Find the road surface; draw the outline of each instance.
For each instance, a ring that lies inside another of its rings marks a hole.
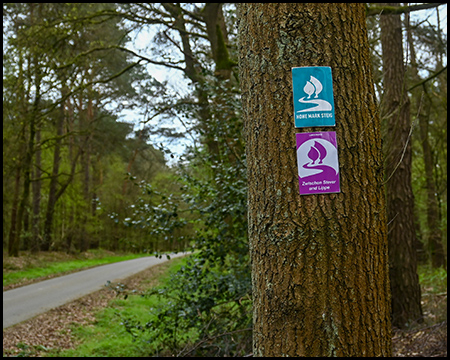
[[[29,319],[37,315],[45,312],[53,308],[57,307],[100,289],[105,285],[107,281],[116,282],[160,263],[167,261],[167,257],[163,256],[161,259],[151,256],[96,267],[29,285],[3,292],[3,329]],[[180,253],[175,255],[170,255],[171,258],[186,255],[186,253]]]

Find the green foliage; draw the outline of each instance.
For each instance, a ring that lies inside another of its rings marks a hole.
[[[140,339],[145,339],[150,342],[161,342],[163,348],[179,356],[193,354],[197,356],[208,355],[212,353],[216,355],[244,355],[248,348],[243,347],[244,353],[238,350],[242,343],[242,336],[250,336],[251,318],[250,280],[246,266],[239,266],[232,264],[233,260],[232,256],[226,258],[223,265],[206,260],[198,254],[190,257],[186,264],[171,279],[168,285],[162,289],[148,293],[147,296],[157,295],[170,301],[155,309],[157,316],[145,324],[145,328],[151,331],[151,336],[142,335]],[[237,334],[231,339],[224,335],[233,333]],[[142,325],[135,324],[127,329],[133,329]],[[200,348],[198,343],[204,343]]]
[[[156,202],[158,206],[153,206],[141,197],[134,207],[134,215],[129,220],[130,226],[145,226],[155,236],[164,234],[165,240],[169,240],[177,228],[188,227],[191,231],[185,233],[195,252],[181,269],[173,275],[166,287],[147,293],[147,297],[159,296],[168,300],[152,310],[152,315],[146,321],[124,318],[124,326],[136,341],[161,344],[163,349],[177,355],[242,355],[250,352],[251,324],[251,290],[250,267],[247,237],[247,219],[246,215],[247,191],[245,157],[243,151],[239,108],[238,92],[228,84],[211,83],[208,87],[208,95],[218,103],[211,115],[213,120],[208,124],[209,132],[204,134],[206,143],[213,139],[216,151],[210,151],[207,145],[201,148],[192,148],[185,156],[186,161],[177,168],[178,182],[182,184],[181,191]],[[165,197],[147,184],[142,182],[137,185],[149,195]],[[211,139],[207,137],[211,134],[221,134]],[[227,121],[219,121],[223,116]]]
[[[158,350],[163,348],[159,342],[150,343],[139,341],[131,341],[130,338],[135,340],[142,331],[142,327],[134,326],[138,324],[139,320],[151,317],[154,315],[153,309],[159,306],[162,306],[161,302],[167,303],[167,299],[161,298],[157,296],[152,297],[139,295],[125,297],[127,293],[118,291],[118,297],[111,301],[108,307],[101,310],[95,316],[95,323],[90,326],[81,326],[74,323],[72,327],[72,333],[82,344],[71,350],[65,350],[55,351],[47,355],[66,357],[100,356],[107,357],[145,357],[152,353],[158,354]],[[177,258],[171,261],[167,265],[163,265],[165,269],[163,274],[159,276],[157,280],[160,286],[166,282],[169,275],[181,267],[185,260]]]
[[[184,227],[187,223],[185,219],[179,216],[179,203],[175,200],[176,196],[174,193],[168,195],[157,190],[150,184],[144,181],[136,182],[136,178],[130,176],[130,180],[134,181],[134,185],[140,190],[140,194],[136,199],[135,203],[130,204],[127,212],[128,216],[123,221],[124,226],[133,229],[142,229],[146,237],[158,241],[168,244],[184,243],[185,237],[180,229]],[[163,246],[159,246],[159,248],[152,248],[153,251],[162,250]],[[150,246],[151,244],[145,242],[139,246]]]
[[[427,265],[423,265],[418,268],[419,279],[423,293],[447,293],[447,271],[443,267],[439,268],[433,268]]]
[[[128,40],[129,24],[125,24],[115,13],[117,4],[13,4],[4,5],[4,30],[5,38],[3,115],[4,119],[4,249],[9,236],[10,244],[15,244],[14,253],[21,249],[40,248],[71,251],[100,247],[122,250],[152,247],[149,237],[142,239],[142,232],[137,228],[132,231],[121,223],[127,216],[128,206],[135,201],[138,191],[127,185],[126,172],[132,172],[136,178],[150,180],[158,173],[167,170],[163,154],[149,144],[148,128],[135,133],[131,124],[119,121],[118,114],[122,109],[142,106],[143,96],[152,97],[162,87],[154,86],[135,86],[136,81],[153,85],[152,79],[137,62],[133,61],[129,52],[119,50]],[[112,219],[121,218],[119,227]]]

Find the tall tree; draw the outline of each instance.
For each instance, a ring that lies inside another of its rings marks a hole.
[[[66,116],[65,115],[65,106],[66,100],[62,100],[60,105],[58,113],[56,116],[56,132],[52,166],[49,188],[49,192],[45,216],[43,232],[43,238],[41,246],[41,250],[46,251],[50,250],[52,242],[52,229],[55,211],[56,203],[72,180],[78,155],[72,162],[72,170],[69,179],[65,180],[63,185],[59,186],[60,180],[59,178],[60,174],[62,143],[62,139]],[[68,92],[68,89],[66,85],[67,77],[62,78],[61,100],[65,98]]]
[[[433,104],[432,89],[432,84],[428,81],[423,82],[420,77],[419,72],[421,66],[416,51],[417,44],[415,42],[413,36],[414,29],[421,30],[419,26],[415,26],[411,24],[409,14],[406,14],[405,25],[407,32],[407,37],[410,59],[411,78],[413,82],[412,97],[416,110],[419,126],[419,135],[423,158],[426,194],[426,217],[427,231],[424,232],[430,252],[431,262],[433,267],[446,267],[446,263],[445,254],[442,243],[442,239],[443,235],[440,223],[440,215],[439,200],[437,186],[435,179],[435,169],[440,166],[438,158],[434,153],[430,128],[434,122],[431,110],[439,107]],[[440,35],[439,26],[436,32],[430,25],[430,33],[437,36],[429,36],[436,41],[428,43],[435,49],[430,49],[430,52],[436,54],[436,74],[443,68],[441,55],[443,49],[439,51],[444,42],[439,37]],[[422,84],[417,88],[415,84]]]
[[[142,26],[160,25],[153,42],[159,47],[150,55],[135,54],[140,58],[150,63],[164,66],[167,68],[180,70],[191,83],[194,90],[189,96],[174,99],[173,94],[151,110],[157,114],[170,114],[174,117],[182,110],[185,116],[189,113],[194,114],[191,118],[195,118],[195,125],[187,128],[200,134],[199,139],[202,145],[206,145],[207,150],[211,155],[223,156],[224,148],[223,144],[219,144],[217,135],[218,129],[217,124],[229,121],[229,111],[215,111],[215,107],[219,107],[224,104],[217,104],[218,100],[229,98],[228,96],[214,97],[213,90],[226,84],[230,92],[230,84],[234,82],[233,71],[237,64],[232,58],[229,48],[229,34],[227,30],[224,13],[224,4],[207,3],[203,4],[164,3],[160,4],[128,4],[123,7],[124,12],[119,14]],[[237,145],[232,140],[229,145]],[[155,101],[151,98],[150,103]]]
[[[6,59],[6,82],[4,102],[11,145],[4,156],[11,158],[8,167],[14,168],[10,189],[13,196],[6,196],[6,210],[10,215],[9,253],[16,256],[20,248],[38,248],[37,239],[42,239],[42,249],[47,250],[55,242],[52,238],[56,230],[54,223],[64,224],[64,212],[58,214],[59,200],[73,182],[75,172],[79,170],[80,149],[84,149],[82,161],[84,199],[76,200],[78,206],[67,206],[71,213],[84,201],[87,214],[91,212],[94,194],[91,157],[102,153],[92,146],[95,123],[109,111],[104,110],[106,103],[124,99],[131,100],[136,94],[131,84],[137,72],[131,71],[139,62],[129,62],[130,54],[114,49],[126,41],[126,26],[119,23],[121,18],[97,15],[98,11],[115,8],[110,4],[43,4],[8,4],[4,6],[5,43],[8,48]],[[59,233],[63,238],[65,233],[62,228]],[[38,225],[42,217],[43,225]]]
[[[252,265],[253,301],[253,344],[255,356],[390,356],[391,350],[390,297],[388,271],[385,207],[380,122],[375,101],[363,4],[244,4],[239,7],[239,60],[245,130],[247,139],[249,237]],[[296,159],[295,132],[292,110],[291,68],[300,66],[328,66],[332,68],[340,168],[341,193],[299,196]]]
[[[18,51],[19,57],[18,81],[16,87],[21,109],[16,113],[18,114],[22,125],[19,142],[21,146],[21,152],[16,174],[14,202],[11,217],[11,226],[8,249],[11,256],[18,256],[18,252],[20,247],[20,241],[22,234],[22,229],[28,231],[28,213],[32,171],[32,163],[34,152],[34,146],[37,122],[39,117],[41,97],[41,86],[42,74],[38,64],[42,56],[39,51],[39,47],[34,44],[27,48],[25,44],[33,29],[39,21],[39,13],[36,13],[40,6],[36,10],[36,4],[28,4],[24,7],[16,4],[6,7],[13,12],[22,12],[23,18],[13,20],[13,26],[17,36],[12,42],[20,48]],[[22,194],[19,201],[19,193],[20,179],[23,175]]]
[[[60,109],[56,124],[56,135],[53,160],[53,165],[49,189],[49,194],[45,218],[43,242],[42,249],[48,250],[52,242],[52,228],[57,201],[63,194],[73,180],[78,158],[81,157],[82,186],[85,205],[81,222],[78,227],[80,250],[85,251],[89,246],[89,240],[86,231],[87,217],[91,212],[92,206],[91,169],[92,141],[94,128],[92,124],[97,120],[96,106],[102,106],[101,102],[106,98],[117,99],[125,93],[131,98],[134,94],[129,83],[120,81],[116,79],[138,63],[128,64],[128,54],[109,48],[120,45],[125,40],[125,30],[118,27],[119,19],[105,17],[95,18],[96,11],[112,8],[110,4],[79,4],[73,5],[57,4],[53,10],[58,15],[53,19],[51,13],[45,14],[53,21],[56,28],[62,23],[69,24],[67,29],[56,34],[56,41],[61,41],[61,37],[65,38],[64,45],[59,45],[55,60],[56,74],[60,88]],[[60,171],[64,129],[68,122],[68,114],[67,110],[71,97],[76,104],[75,116],[78,127],[78,151],[70,163],[71,173],[62,180],[62,175]],[[94,17],[97,21],[89,21],[90,17]]]
[[[386,130],[384,138],[388,232],[390,278],[391,282],[393,325],[402,328],[414,321],[420,321],[422,317],[420,286],[417,271],[416,237],[414,222],[414,202],[411,181],[411,134],[410,101],[406,90],[405,69],[403,58],[402,33],[402,26],[400,15],[382,15],[380,19],[383,66],[384,91],[381,110],[382,116],[386,121]],[[393,3],[388,5],[395,6],[399,3]]]

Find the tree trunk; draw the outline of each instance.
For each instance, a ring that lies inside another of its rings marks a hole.
[[[247,140],[249,237],[251,250],[254,313],[253,344],[255,356],[389,356],[391,352],[391,336],[385,208],[380,127],[375,100],[363,4],[265,4],[240,5],[239,54],[243,110]],[[337,134],[340,169],[341,193],[300,196],[297,172],[295,134],[306,130],[295,130],[292,101],[291,68],[301,66],[332,66],[336,118],[336,128],[314,128],[309,131],[335,130]]]
[[[34,98],[33,103],[29,110],[25,114],[24,119],[29,128],[25,127],[28,131],[28,139],[22,165],[23,177],[23,190],[17,214],[16,234],[19,238],[18,240],[20,243],[20,238],[22,234],[22,229],[24,229],[24,233],[29,234],[29,209],[31,181],[32,167],[35,143],[36,127],[36,123],[39,111],[41,76],[39,68],[38,57],[40,55],[32,54],[32,59],[28,65],[28,82],[34,84]],[[32,24],[34,21],[34,4],[30,4],[30,17]],[[29,243],[29,238],[27,235],[27,239],[26,243]]]
[[[35,155],[35,159],[34,180],[32,184],[32,225],[31,232],[32,234],[31,249],[30,249],[33,253],[39,251],[40,245],[40,233],[39,229],[40,217],[41,190],[42,182],[40,178],[42,174],[41,167],[41,149],[37,148]],[[40,147],[41,133],[38,128],[36,131],[36,142],[39,148]]]
[[[18,257],[19,255],[20,241],[19,237],[17,233],[17,211],[19,199],[20,184],[21,174],[21,169],[20,164],[18,164],[15,172],[14,191],[13,200],[11,209],[10,228],[8,239],[8,256]]]
[[[63,134],[64,116],[64,103],[62,101],[60,113],[57,120],[56,129],[56,137],[53,158],[53,164],[49,188],[49,192],[46,212],[43,233],[43,240],[41,250],[44,251],[49,251],[52,244],[52,233],[53,221],[56,203],[58,198],[57,194],[59,170],[61,159],[61,138]]]
[[[445,254],[442,243],[442,233],[440,225],[439,208],[435,183],[433,169],[436,166],[429,141],[428,133],[429,121],[429,112],[431,105],[431,99],[427,99],[426,102],[429,105],[427,111],[422,111],[419,115],[419,125],[425,169],[427,201],[427,211],[428,239],[428,248],[431,259],[432,268],[446,267],[446,263]],[[428,93],[426,97],[430,95]]]
[[[53,165],[49,187],[49,191],[43,233],[43,238],[41,250],[44,251],[49,251],[52,244],[52,233],[53,221],[56,203],[60,195],[58,193],[58,184],[59,170],[61,159],[61,154],[62,138],[64,130],[65,112],[65,101],[62,100],[56,122],[56,135],[53,158]],[[61,99],[64,99],[67,91],[66,87],[64,85],[61,91]]]
[[[90,88],[87,93],[88,98],[86,111],[83,111],[81,98],[82,98],[83,93],[80,94],[80,104],[79,113],[86,115],[80,117],[80,131],[86,133],[81,157],[82,170],[83,195],[85,203],[85,207],[83,210],[81,222],[79,230],[79,249],[82,253],[88,250],[90,241],[87,229],[88,218],[90,217],[90,213],[92,201],[90,186],[90,182],[91,174],[90,176],[91,156],[91,142],[93,134],[92,123],[94,121],[92,93],[92,89]]]
[[[20,153],[19,159],[21,160],[16,161],[16,165],[14,181],[14,189],[13,200],[11,209],[10,228],[8,239],[8,256],[19,257],[20,240],[19,235],[17,232],[17,220],[19,199],[20,187],[21,183],[22,165],[24,155]],[[19,71],[18,82],[19,85],[17,94],[19,106],[19,114],[25,119],[24,113],[26,108],[24,83],[23,74],[23,57],[21,53],[19,53],[18,66]],[[23,125],[18,136],[19,148],[25,152],[25,147],[26,121],[23,121]]]
[[[420,140],[422,147],[425,174],[427,198],[427,216],[428,234],[427,238],[433,267],[442,267],[446,268],[446,262],[445,255],[442,243],[442,233],[440,225],[439,207],[433,169],[436,167],[429,139],[429,122],[430,112],[432,105],[432,99],[427,88],[428,86],[425,82],[420,88],[414,89],[412,94],[418,113]],[[414,83],[420,82],[419,70],[416,57],[415,46],[412,35],[412,31],[409,25],[409,14],[406,14],[407,34],[411,65],[412,75]],[[439,65],[439,59],[437,61]]]
[[[192,50],[190,42],[190,36],[186,29],[186,24],[180,4],[163,3],[164,8],[176,19],[173,25],[173,29],[177,30],[181,39],[182,46],[185,64],[184,74],[196,85],[196,94],[198,101],[198,111],[197,115],[199,120],[198,130],[201,135],[201,140],[207,147],[210,154],[218,155],[220,152],[220,146],[217,139],[215,119],[212,113],[208,92],[205,88],[205,78]],[[235,65],[231,59],[227,48],[228,38],[225,22],[222,9],[222,4],[212,3],[206,3],[202,12],[201,16],[206,26],[206,30],[211,47],[212,55],[215,65],[215,76],[222,81],[226,80],[230,80],[233,65]]]
[[[415,231],[413,209],[414,205],[411,181],[411,135],[410,104],[405,85],[405,70],[403,62],[402,29],[400,15],[387,15],[380,18],[382,52],[383,52],[384,89],[382,115],[386,120],[385,151],[387,214],[388,226],[389,262],[392,299],[392,325],[402,328],[414,321],[420,321],[422,316],[420,287],[417,272],[416,236]],[[395,3],[390,5],[399,5]]]

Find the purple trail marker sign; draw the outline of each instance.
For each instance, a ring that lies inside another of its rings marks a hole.
[[[296,134],[297,154],[299,183],[300,195],[332,193],[340,193],[339,170],[336,134],[335,131],[325,132],[301,133]]]

